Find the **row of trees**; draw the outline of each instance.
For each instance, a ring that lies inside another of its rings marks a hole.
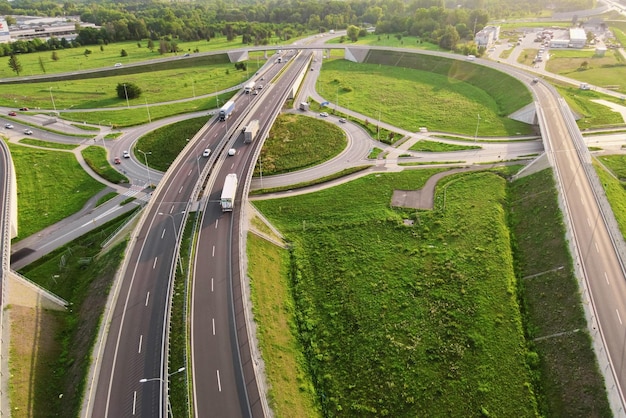
[[[154,0],[110,2],[95,2],[54,4],[46,1],[22,0],[0,0],[0,14],[61,15],[80,15],[82,21],[97,24],[100,29],[82,28],[76,41],[54,40],[45,43],[39,40],[14,42],[8,46],[0,46],[0,55],[4,55],[122,41],[149,39],[156,41],[167,37],[181,41],[209,40],[221,35],[232,41],[240,37],[244,44],[264,45],[270,43],[273,36],[285,41],[309,31],[323,32],[332,29],[345,29],[351,26],[363,28],[373,24],[378,34],[414,35],[444,46],[454,44],[453,39],[469,39],[488,22],[490,17],[507,17],[511,15],[534,15],[544,8],[540,0],[463,0],[454,2],[442,0],[330,0],[318,2],[307,0],[253,0],[235,5],[221,0],[186,2],[163,2]],[[565,9],[567,4],[574,4],[578,7],[592,7],[592,0],[557,0],[550,2],[555,9]],[[351,32],[348,38],[355,39]]]

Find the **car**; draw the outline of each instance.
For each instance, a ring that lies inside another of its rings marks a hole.
[[[345,123],[348,121],[344,118],[340,118],[338,121],[341,123]]]
[[[311,66],[310,71],[314,71],[314,68],[312,67]]]
[[[264,79],[264,76],[259,79],[262,81],[264,81],[265,77]]]
[[[22,111],[29,111],[29,108],[27,107],[23,107],[18,110]]]
[[[211,152],[212,151],[208,148],[207,148],[203,151],[202,156],[205,157],[209,157]]]
[[[327,112],[322,112],[318,115],[321,117],[327,117],[329,116]]]
[[[534,83],[538,83],[539,81],[539,79],[537,78],[533,78],[532,82]]]
[[[12,129],[15,127],[12,124],[8,123],[6,125],[5,123],[5,128],[8,129]]]
[[[121,63],[115,63],[114,66],[114,67],[118,68],[116,67],[122,67],[123,64]]]
[[[32,135],[33,133],[33,131],[29,129],[25,129],[24,132],[27,135]]]
[[[190,55],[191,54],[187,53],[182,56],[184,57],[189,57]]]
[[[121,164],[121,159],[119,157],[115,157],[114,160],[114,164]]]
[[[123,158],[130,158],[130,155],[128,151],[126,150],[124,150],[123,153]]]
[[[230,148],[228,151],[228,155],[230,156],[234,156],[236,153],[236,149],[234,148]]]
[[[261,85],[260,83],[257,88],[259,90],[261,90],[263,87],[262,83]]]
[[[8,114],[8,116],[17,116],[17,113],[13,111],[10,111]]]
[[[258,95],[258,93],[259,95],[258,90],[254,90],[252,93],[252,95]]]

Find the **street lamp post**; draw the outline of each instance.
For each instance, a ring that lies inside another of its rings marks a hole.
[[[163,378],[159,377],[155,377],[157,378],[143,378],[139,380],[140,383],[144,383],[152,381],[160,381],[161,383],[165,383]],[[170,395],[166,394],[167,400],[168,415],[173,418],[173,414],[170,402],[169,396]],[[178,370],[167,375],[168,378],[175,374],[179,373],[185,370],[185,366],[178,369]]]
[[[55,115],[56,115],[57,111],[56,112],[56,107],[53,96],[51,91],[52,87],[51,85],[49,88],[49,90],[51,99]]]
[[[149,121],[150,124],[151,122],[151,117],[149,109],[147,102],[147,98],[144,98],[145,102],[145,104],[146,108]]]
[[[129,103],[127,91],[126,84],[124,83],[123,85],[125,93],[125,96],[127,104],[127,108],[129,108]]]
[[[477,123],[474,138],[474,142],[478,141],[477,140],[477,135],[479,127],[480,120],[480,116],[481,115],[477,114]]]
[[[168,216],[172,220],[172,224],[174,229],[174,232],[177,243],[179,242],[179,238],[175,222],[173,215],[166,213],[162,212],[158,212],[158,215],[164,216]],[[180,257],[180,251],[177,251],[177,257],[180,270],[181,274],[183,273],[182,264]],[[185,214],[185,211],[182,211],[181,214]]]
[[[152,185],[150,175],[150,170],[148,165],[147,156],[153,154],[150,152],[143,152],[143,151],[138,149],[138,152],[142,153],[144,155],[145,163],[147,171],[148,179],[148,187],[150,187],[151,189]]]

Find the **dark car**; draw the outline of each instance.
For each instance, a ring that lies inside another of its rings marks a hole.
[[[23,107],[18,110],[22,111],[27,111],[30,109],[27,107]]]
[[[16,112],[12,111],[7,114],[10,116],[17,116]]]

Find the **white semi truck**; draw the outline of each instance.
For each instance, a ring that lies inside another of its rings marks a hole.
[[[244,143],[251,143],[255,138],[258,132],[259,128],[259,121],[257,120],[252,120],[245,128],[243,132],[244,132]]]
[[[221,207],[223,212],[229,212],[233,211],[238,182],[237,179],[237,175],[233,173],[227,175],[225,181],[221,196]]]
[[[251,81],[245,85],[244,88],[244,92],[247,94],[251,93],[255,88],[256,83],[254,82],[256,81]]]
[[[225,121],[235,109],[235,102],[233,101],[229,101],[220,109],[219,114],[219,120],[221,121]]]

